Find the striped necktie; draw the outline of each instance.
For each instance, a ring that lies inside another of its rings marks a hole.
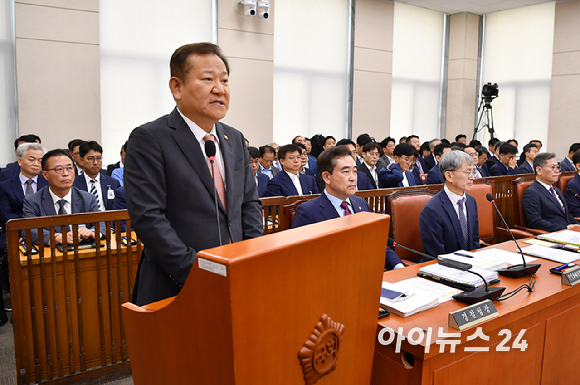
[[[91,179],[91,188],[90,192],[95,196],[99,210],[100,211],[104,211],[101,205],[98,193],[96,186],[96,181],[95,179]]]
[[[215,187],[224,210],[226,210],[226,193],[222,175],[221,174],[218,164],[213,164],[213,174],[215,182]],[[215,136],[211,134],[204,136],[204,141],[210,140],[215,142]],[[207,159],[207,163],[210,173],[212,172],[212,167],[211,163],[209,159]],[[217,148],[217,142],[216,145]]]
[[[464,197],[457,202],[459,214],[460,223],[463,236],[463,248],[464,250],[468,250],[468,226],[466,217],[464,211],[463,203],[465,202],[466,198],[467,197]]]

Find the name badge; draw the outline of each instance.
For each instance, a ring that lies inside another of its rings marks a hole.
[[[115,197],[114,191],[110,189],[110,185],[109,188],[107,192],[108,195],[107,196],[109,200],[114,199]]]

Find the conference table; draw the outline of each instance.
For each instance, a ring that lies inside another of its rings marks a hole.
[[[372,379],[371,384],[431,384],[435,385],[468,384],[553,384],[576,383],[580,370],[580,333],[577,326],[580,319],[580,285],[572,286],[561,285],[561,276],[550,273],[549,269],[562,264],[544,259],[536,259],[542,265],[536,274],[537,280],[532,293],[524,289],[511,298],[501,302],[493,302],[500,315],[460,331],[448,326],[449,313],[469,306],[453,300],[443,303],[436,307],[405,318],[393,314],[378,321]],[[419,269],[424,263],[403,269],[385,272],[383,280],[394,283],[404,279],[416,277]],[[528,277],[513,279],[500,276],[501,282],[495,286],[506,287],[505,294],[530,281]],[[512,240],[492,247],[516,252],[516,247]],[[380,344],[378,336],[382,330],[383,342],[394,340],[388,345]],[[411,335],[413,341],[409,342],[407,338],[412,328],[418,328]],[[419,329],[423,331],[423,338],[419,338]],[[427,342],[430,327],[431,337]],[[397,338],[401,343],[397,349]],[[520,241],[521,247],[528,246]],[[389,338],[394,332],[395,338]]]

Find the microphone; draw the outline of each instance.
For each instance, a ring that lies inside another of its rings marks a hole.
[[[520,278],[529,275],[535,274],[539,268],[540,268],[541,264],[526,264],[525,258],[523,252],[514,236],[506,222],[500,211],[496,205],[493,195],[489,192],[486,196],[487,200],[492,203],[503,222],[516,245],[518,250],[522,257],[523,264],[519,265],[514,265],[510,267],[503,269],[497,270],[498,274],[509,277],[514,278]]]
[[[580,198],[580,197],[573,189],[569,188],[566,189],[566,193],[567,193],[574,196],[574,197],[579,198]]]
[[[219,215],[218,202],[218,194],[215,186],[214,163],[215,159],[216,149],[214,141],[210,140],[205,140],[205,153],[209,160],[211,165],[211,172],[213,185],[215,206],[217,223],[219,241],[221,247],[223,244],[221,234],[220,219]]]
[[[422,256],[430,260],[437,260],[440,265],[468,272],[477,275],[483,280],[485,287],[481,287],[475,288],[471,291],[465,291],[454,295],[453,297],[456,301],[471,304],[483,301],[484,300],[497,298],[502,295],[506,288],[503,287],[489,287],[485,278],[478,273],[470,270],[473,265],[445,258],[440,260],[434,257],[416,250],[405,247],[395,242],[392,238],[388,237],[388,246],[393,247],[398,246],[406,250]]]

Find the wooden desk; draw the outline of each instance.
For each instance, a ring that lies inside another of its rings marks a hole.
[[[504,302],[494,302],[500,316],[460,332],[448,327],[448,313],[467,306],[452,300],[437,307],[406,318],[392,314],[379,323],[377,333],[387,326],[397,332],[401,327],[405,338],[413,327],[424,329],[432,328],[432,337],[427,354],[425,340],[418,345],[411,345],[406,339],[402,341],[400,353],[396,353],[395,343],[385,346],[376,341],[376,345],[371,384],[431,384],[435,385],[470,384],[563,384],[580,375],[580,352],[577,347],[580,342],[580,333],[577,326],[580,318],[580,285],[573,287],[561,285],[559,276],[549,273],[549,269],[560,264],[548,260],[538,259],[542,266],[537,273],[537,281],[533,294],[524,290]],[[385,273],[384,280],[394,282],[415,276],[421,264]],[[449,345],[445,345],[444,353],[440,353],[440,346],[435,341],[459,339],[437,337],[440,326],[444,333],[460,333],[461,341],[452,354]],[[508,292],[528,282],[529,278],[513,279],[502,277],[499,286],[505,287]],[[527,329],[523,338],[528,344],[526,351],[512,349],[512,344],[521,329]],[[498,334],[504,329],[511,330],[511,339],[504,345],[511,348],[506,352],[499,352],[495,349],[507,336]],[[478,339],[466,341],[476,330],[480,325],[484,334],[489,337],[489,341]],[[464,347],[490,347],[488,352],[465,352]],[[515,252],[513,241],[494,246]]]

